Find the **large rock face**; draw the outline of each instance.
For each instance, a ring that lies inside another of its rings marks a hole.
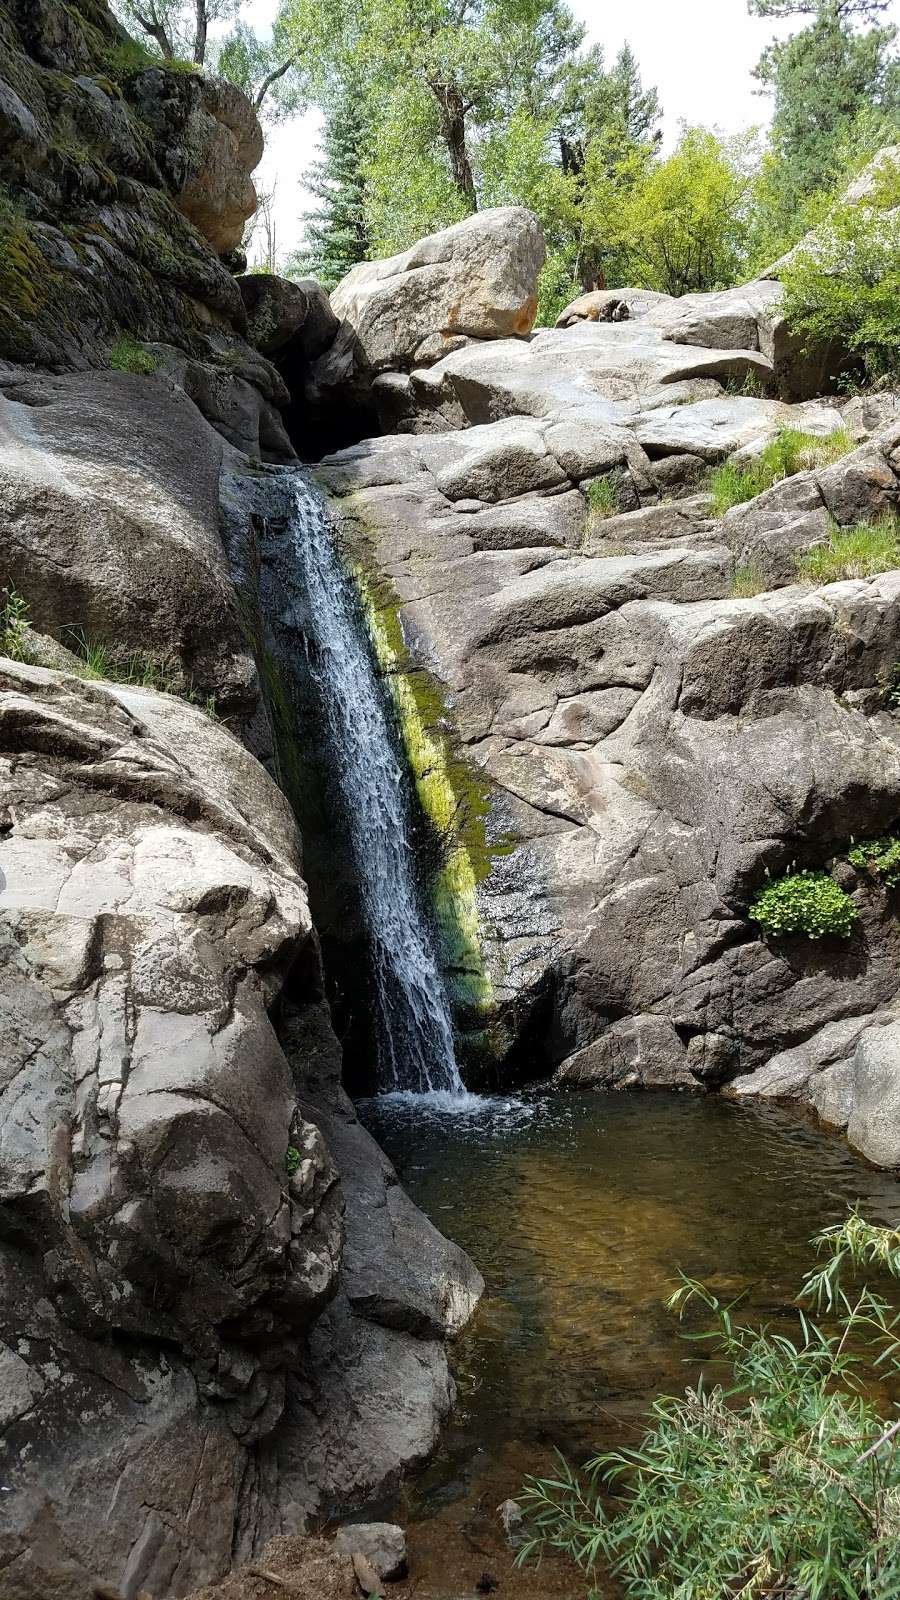
[[[231,442],[253,454],[289,460],[293,453],[272,409],[289,398],[277,371],[245,343],[246,315],[237,283],[219,256],[239,245],[243,223],[256,207],[251,173],[262,155],[262,131],[249,101],[230,85],[154,66],[113,18],[102,0],[89,0],[79,9],[56,0],[0,0],[0,356],[57,371],[142,362],[168,371]],[[135,352],[135,340],[154,348]]]
[[[0,674],[0,850],[3,974],[0,984],[0,1253],[3,1401],[0,1411],[0,1471],[7,1489],[0,1545],[4,1600],[51,1594],[83,1600],[98,1580],[175,1595],[215,1575],[276,1531],[305,1532],[310,1517],[396,1484],[403,1466],[425,1459],[453,1397],[442,1340],[466,1321],[481,1290],[475,1269],[417,1213],[339,1091],[340,1056],[321,999],[316,941],[299,872],[296,829],[284,798],[240,743],[197,708],[150,690],[93,683],[6,661]],[[283,990],[290,998],[291,1025],[281,1045],[267,1013]],[[349,1188],[343,1190],[328,1139],[346,1163]],[[340,1288],[327,1323],[308,1332]],[[347,1256],[340,1274],[346,1210]]]
[[[440,752],[453,877],[469,897],[446,941],[461,1020],[496,1075],[553,1070],[562,1082],[626,1085],[751,1085],[770,1059],[823,1038],[852,1021],[878,1019],[895,1003],[900,932],[883,892],[845,863],[851,840],[886,832],[900,815],[900,744],[896,717],[883,696],[900,650],[900,575],[892,573],[817,588],[797,583],[798,558],[838,527],[876,520],[900,502],[900,430],[890,407],[847,408],[860,447],[828,467],[814,465],[718,520],[703,490],[707,469],[730,456],[748,460],[785,425],[824,439],[845,425],[836,403],[791,404],[736,390],[773,386],[778,352],[761,348],[778,286],[756,287],[679,302],[622,291],[627,316],[607,294],[572,308],[562,329],[458,349],[435,363],[377,378],[384,411],[403,432],[332,456],[318,469],[350,556],[363,568],[382,653],[419,717],[408,738],[426,816],[434,802],[434,750]],[[832,865],[857,902],[863,933],[848,945],[765,940],[746,912],[758,887],[793,865]],[[434,880],[439,916],[447,924],[441,879]],[[739,599],[749,572],[758,595]],[[859,1133],[857,1143],[873,1151],[876,1135]]]
[[[521,207],[503,207],[479,213],[422,240],[401,255],[354,267],[333,292],[330,300],[335,313],[351,325],[373,370],[402,368],[432,360],[469,339],[493,339],[530,333],[537,310],[537,282],[546,251],[537,218]]]

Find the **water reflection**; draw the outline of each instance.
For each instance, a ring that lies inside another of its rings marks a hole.
[[[402,1098],[368,1102],[361,1113],[396,1165],[410,1194],[439,1227],[467,1249],[485,1276],[487,1290],[481,1310],[454,1353],[461,1402],[438,1459],[408,1492],[403,1514],[420,1521],[419,1556],[425,1566],[421,1599],[466,1592],[448,1573],[461,1548],[504,1563],[494,1510],[530,1470],[544,1470],[555,1446],[574,1458],[627,1441],[654,1394],[681,1388],[697,1374],[690,1347],[663,1305],[680,1269],[709,1283],[724,1297],[746,1292],[748,1313],[768,1322],[787,1318],[795,1290],[810,1261],[808,1239],[858,1201],[871,1219],[900,1223],[900,1184],[858,1162],[844,1146],[781,1108],[690,1097],[589,1095],[543,1096],[471,1104],[463,1115]],[[516,1595],[584,1594],[584,1586],[549,1571]]]

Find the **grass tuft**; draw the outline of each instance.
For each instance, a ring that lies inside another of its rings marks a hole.
[[[741,463],[727,461],[711,475],[710,488],[715,514],[721,516],[735,505],[746,503],[781,481],[800,472],[825,468],[857,447],[857,442],[846,428],[840,428],[827,437],[819,437],[791,428],[784,428],[770,441],[755,459]]]
[[[14,588],[5,587],[0,593],[0,656],[26,664],[33,660],[27,644],[30,610],[28,603]]]
[[[141,375],[149,375],[157,371],[158,361],[145,347],[129,336],[123,335],[114,342],[109,351],[108,360],[111,369]]]
[[[620,511],[620,485],[616,475],[611,474],[595,478],[587,485],[586,494],[589,525],[610,518]]]
[[[888,513],[876,523],[861,522],[841,529],[833,523],[827,543],[821,544],[798,556],[796,562],[798,577],[803,581],[816,584],[826,584],[851,579],[862,579],[900,567],[900,517],[895,513]]]
[[[736,568],[730,591],[732,598],[751,598],[767,590],[768,586],[766,580],[758,566],[751,561]]]
[[[526,1541],[516,1556],[518,1564],[553,1548],[595,1577],[598,1561],[608,1562],[630,1600],[895,1600],[900,1592],[900,1423],[892,1400],[900,1375],[896,1284],[871,1281],[875,1271],[900,1279],[900,1232],[869,1223],[856,1212],[814,1240],[819,1260],[802,1282],[790,1331],[749,1325],[740,1315],[739,1300],[723,1303],[706,1285],[683,1274],[667,1306],[681,1319],[699,1308],[709,1326],[685,1337],[705,1341],[711,1373],[682,1395],[658,1398],[637,1444],[591,1459],[579,1474],[562,1457],[552,1479],[529,1478],[519,1496],[526,1519]]]

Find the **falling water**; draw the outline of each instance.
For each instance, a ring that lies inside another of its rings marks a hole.
[[[340,560],[325,509],[304,481],[297,478],[290,534],[295,562],[308,602],[308,655],[329,735],[330,750],[348,823],[370,949],[373,977],[380,1090],[465,1094],[455,1057],[450,1009],[427,925],[422,913],[410,837],[410,789],[355,589]]]

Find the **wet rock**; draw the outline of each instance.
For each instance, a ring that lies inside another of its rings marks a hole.
[[[524,1514],[518,1502],[511,1498],[504,1501],[498,1508],[498,1513],[507,1541],[512,1549],[518,1549],[525,1541]]]
[[[850,1070],[850,1097],[852,1105],[847,1128],[849,1143],[876,1166],[887,1168],[900,1167],[900,1022],[893,1022],[885,1026],[866,1030],[856,1048]]]
[[[401,1526],[385,1523],[367,1523],[363,1524],[350,1524],[339,1529],[335,1539],[335,1549],[338,1554],[363,1557],[374,1572],[376,1580],[389,1582],[398,1581],[407,1575],[407,1547],[405,1534]]]

